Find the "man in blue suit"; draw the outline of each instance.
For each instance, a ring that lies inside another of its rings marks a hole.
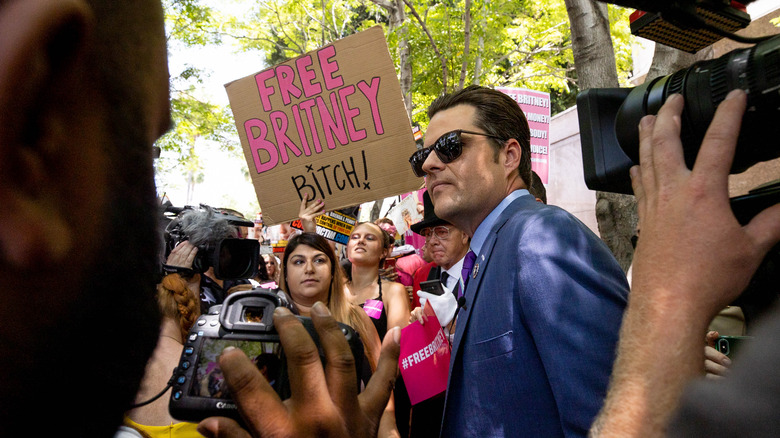
[[[559,208],[539,203],[528,192],[531,180],[529,126],[520,108],[509,96],[491,89],[473,86],[435,100],[429,109],[430,122],[426,135],[426,149],[420,150],[409,160],[418,176],[427,176],[426,184],[438,216],[470,235],[474,264],[464,275],[468,280],[454,338],[441,436],[585,436],[604,399],[628,292],[627,278],[603,242],[576,218]]]

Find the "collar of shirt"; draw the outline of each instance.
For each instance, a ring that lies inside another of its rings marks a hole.
[[[461,271],[465,256],[461,258],[461,259],[448,269],[443,269],[444,272],[447,272],[448,276],[448,280],[446,285],[450,289],[454,289],[455,285],[460,281]]]
[[[502,200],[480,224],[476,230],[470,242],[470,249],[477,255],[479,255],[482,247],[488,235],[494,224],[503,211],[516,199],[522,196],[530,195],[527,189],[520,189],[512,192]]]

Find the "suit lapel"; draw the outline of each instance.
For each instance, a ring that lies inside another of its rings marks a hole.
[[[450,366],[452,367],[459,352],[464,333],[467,328],[479,288],[489,263],[500,230],[506,223],[521,207],[523,200],[528,196],[523,196],[513,201],[502,213],[496,221],[482,246],[481,250],[475,261],[475,268],[472,270],[470,279],[464,295],[466,299],[465,309],[459,312],[453,344],[453,349],[451,353],[451,361]]]

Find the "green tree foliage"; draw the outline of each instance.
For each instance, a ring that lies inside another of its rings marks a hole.
[[[170,90],[173,127],[169,132],[157,141],[157,145],[163,152],[156,165],[158,175],[165,174],[182,175],[190,191],[204,178],[202,171],[202,162],[195,147],[198,138],[217,142],[222,150],[232,154],[240,154],[231,113],[228,108],[210,102],[202,96],[201,90],[204,80],[208,78],[208,72],[190,65],[185,65],[177,70],[171,70]],[[166,29],[169,48],[201,47],[220,44],[222,39],[220,29],[222,18],[210,8],[201,4],[199,0],[167,0],[163,2],[165,7]]]
[[[300,0],[265,0],[257,3],[250,16],[230,21],[229,33],[240,39],[246,49],[263,51],[268,65],[275,65],[360,30],[379,24],[384,26],[391,54],[401,72],[398,45],[407,40],[411,55],[413,122],[426,124],[424,110],[432,100],[446,90],[451,91],[473,83],[489,86],[515,86],[548,91],[553,95],[554,113],[573,105],[578,90],[572,55],[568,17],[562,0],[515,1],[469,0],[403,0],[407,18],[399,25],[391,26],[389,10],[395,3],[387,0],[342,0],[313,2]],[[630,35],[627,10],[614,7],[610,11],[619,74],[625,84],[631,67]]]

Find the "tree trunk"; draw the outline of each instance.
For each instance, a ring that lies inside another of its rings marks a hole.
[[[397,31],[399,36],[398,50],[399,62],[399,79],[406,109],[410,119],[410,121],[413,109],[411,89],[412,89],[412,66],[410,60],[410,52],[408,36],[408,30],[405,24],[406,17],[405,6],[403,0],[393,0],[394,10],[392,17],[391,27]]]
[[[614,88],[619,87],[613,46],[609,30],[608,10],[606,4],[593,0],[565,0],[571,27],[573,55],[578,78],[578,84],[581,91],[590,88]],[[595,211],[601,237],[610,249],[625,272],[630,267],[633,256],[633,247],[630,239],[635,233],[637,222],[636,202],[633,196],[606,192],[596,192],[597,199]]]
[[[481,85],[482,68],[483,60],[482,56],[484,51],[484,37],[482,32],[480,32],[477,43],[477,53],[475,57],[474,75],[474,79],[473,83],[476,85]],[[485,0],[482,5],[482,11],[480,20],[478,25],[480,29],[485,29],[487,25],[485,18],[485,13],[489,0]]]
[[[711,47],[703,49],[696,54],[692,54],[661,44],[656,43],[652,62],[645,79],[645,81],[651,80],[661,76],[669,75],[677,71],[688,67],[697,61],[712,58],[712,51]]]
[[[411,91],[412,87],[412,67],[410,59],[410,51],[408,39],[408,30],[404,25],[406,18],[405,5],[404,0],[372,0],[372,2],[383,8],[387,11],[389,19],[389,30],[398,32],[398,36],[399,78],[402,93],[408,115],[411,121],[413,106]]]

